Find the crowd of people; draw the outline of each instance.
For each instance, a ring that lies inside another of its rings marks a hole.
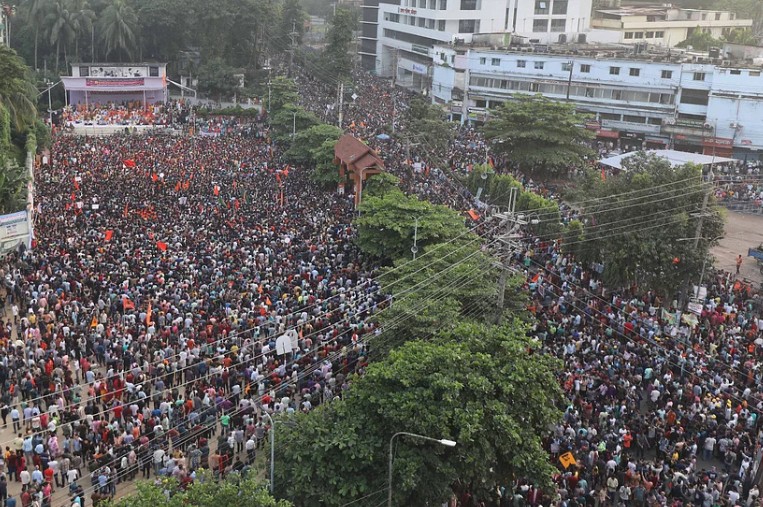
[[[120,482],[169,475],[188,485],[201,467],[220,475],[246,472],[267,435],[271,414],[308,410],[342,396],[348,377],[366,366],[365,338],[379,331],[368,319],[388,302],[373,280],[375,266],[354,247],[352,197],[314,187],[303,169],[286,166],[262,123],[212,117],[208,135],[173,137],[159,135],[99,137],[56,136],[48,162],[36,169],[36,239],[33,248],[8,256],[0,266],[7,317],[0,329],[0,375],[3,424],[11,426],[13,437],[2,443],[5,481],[0,476],[0,499],[21,487],[9,504],[82,505],[115,495]],[[569,400],[562,420],[546,441],[559,470],[556,495],[545,494],[523,481],[508,485],[481,505],[758,505],[759,490],[751,481],[759,455],[763,339],[760,303],[727,278],[717,277],[696,320],[675,318],[653,293],[614,293],[604,288],[595,267],[578,265],[551,243],[527,239],[526,249],[515,257],[517,268],[525,271],[537,321],[535,335],[545,351],[565,361],[561,384]],[[439,168],[431,149],[378,136],[391,125],[403,131],[408,94],[371,75],[354,76],[356,99],[345,104],[343,127],[378,150],[388,170],[400,178],[403,190],[464,211],[474,206],[473,197],[446,171],[465,172],[488,158],[487,144],[474,127],[459,127],[446,158],[449,167]],[[304,105],[336,125],[335,90],[305,73],[296,74]],[[81,120],[132,115],[116,107],[82,112]],[[570,451],[577,462],[566,468],[556,459]],[[497,171],[511,170],[505,161],[497,161]],[[176,109],[156,110],[154,120]]]

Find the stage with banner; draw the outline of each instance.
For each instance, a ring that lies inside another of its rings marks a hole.
[[[97,104],[133,104],[140,103],[145,107],[153,104],[166,102],[168,97],[167,92],[166,64],[72,64],[72,76],[61,76],[66,91],[67,99],[67,105],[88,107]]]

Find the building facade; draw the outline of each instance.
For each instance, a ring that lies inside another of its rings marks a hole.
[[[385,77],[394,77],[398,85],[420,91],[429,90],[432,76],[432,48],[436,45],[449,44],[455,41],[470,42],[475,34],[484,33],[521,35],[535,43],[545,44],[558,41],[560,37],[578,40],[581,33],[589,30],[593,0],[365,0],[362,13],[360,54],[363,67]]]
[[[66,92],[67,105],[83,105],[115,103],[120,104],[130,102],[135,103],[139,102],[145,105],[165,102],[168,97],[167,90],[166,63],[140,63],[130,64],[108,63],[73,63],[71,76],[61,76]]]
[[[717,10],[684,9],[666,6],[667,7],[625,7],[614,9],[598,9],[594,11],[591,27],[595,29],[617,32],[617,43],[646,43],[668,47],[672,47],[688,38],[696,30],[701,30],[717,38],[727,36],[735,29],[750,29],[754,22],[750,19],[737,19],[735,13]]]
[[[613,148],[628,150],[643,148],[671,148],[748,159],[758,159],[763,150],[763,81],[759,69],[716,64],[707,60],[700,63],[655,57],[641,59],[604,52],[590,55],[541,53],[526,51],[500,51],[487,48],[461,48],[452,45],[434,47],[431,96],[434,102],[444,105],[455,121],[479,123],[488,119],[491,109],[508,100],[516,93],[541,94],[552,99],[573,102],[579,110],[593,115],[587,127],[596,131],[597,138],[612,143]]]

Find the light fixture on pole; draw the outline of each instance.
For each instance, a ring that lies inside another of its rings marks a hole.
[[[395,438],[399,436],[406,436],[432,442],[434,442],[447,447],[455,447],[458,442],[447,439],[437,439],[421,435],[408,432],[397,432],[390,438],[389,447],[388,476],[388,507],[392,507],[392,490],[393,468],[393,461],[394,457],[393,450],[393,443]]]

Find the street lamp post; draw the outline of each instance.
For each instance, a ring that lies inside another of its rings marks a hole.
[[[267,418],[270,423],[270,485],[269,487],[271,495],[274,490],[274,464],[275,424],[273,420],[267,411],[263,411],[263,415]]]
[[[393,460],[394,456],[393,451],[393,442],[396,437],[401,436],[407,436],[441,444],[448,447],[455,447],[458,442],[447,439],[437,439],[417,434],[406,432],[397,432],[390,438],[389,447],[388,476],[388,507],[392,507],[392,491],[393,469]]]

